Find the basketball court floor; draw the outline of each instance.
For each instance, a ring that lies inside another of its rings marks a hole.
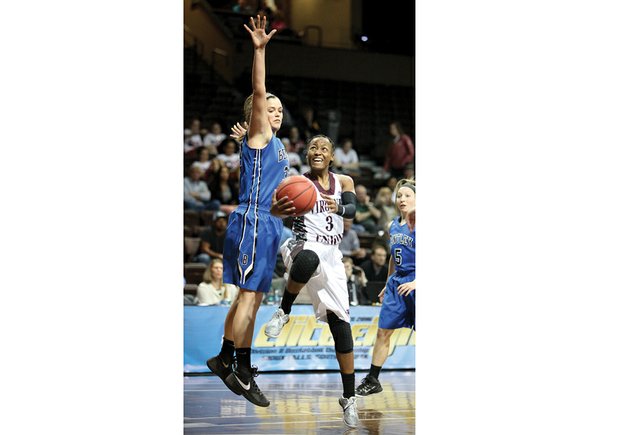
[[[382,371],[380,378],[384,392],[358,398],[360,425],[355,429],[348,428],[343,421],[343,414],[337,400],[342,394],[341,378],[338,372],[309,373],[305,372],[259,374],[255,381],[272,404],[266,408],[258,407],[231,392],[216,375],[188,376],[184,377],[184,435],[216,434],[415,434],[415,371]],[[367,372],[356,372],[356,385],[358,385]]]

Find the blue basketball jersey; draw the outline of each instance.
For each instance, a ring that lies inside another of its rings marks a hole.
[[[239,205],[230,217],[224,244],[224,282],[237,285],[245,289],[264,292],[269,291],[276,260],[282,228],[282,220],[270,214],[271,200],[274,191],[288,173],[288,156],[282,142],[274,135],[265,148],[252,150],[247,144],[247,140],[243,138],[240,160],[240,182]]]
[[[253,149],[248,146],[246,136],[242,142],[240,160],[240,174],[239,205],[255,206],[268,210],[270,209],[272,194],[279,184],[288,174],[289,165],[288,156],[284,145],[274,134],[267,146],[261,149]]]
[[[398,286],[415,280],[415,229],[411,232],[406,224],[400,225],[400,217],[396,217],[392,222],[390,228],[390,250],[395,268],[395,272],[388,279],[379,318],[378,327],[384,329],[397,329],[403,327],[415,327],[415,289],[407,296],[398,295]]]
[[[406,223],[400,224],[400,217],[398,216],[393,221],[390,227],[390,246],[391,254],[395,267],[395,272],[400,275],[407,275],[415,272],[415,228],[411,232]]]

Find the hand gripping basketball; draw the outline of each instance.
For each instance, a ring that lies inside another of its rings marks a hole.
[[[309,212],[313,209],[317,199],[317,191],[313,183],[309,179],[304,176],[295,175],[284,179],[277,188],[275,196],[276,200],[280,201],[286,197],[290,201],[292,201],[295,210],[289,215],[296,216],[301,216]]]
[[[293,216],[295,212],[295,208],[292,201],[291,201],[285,196],[278,199],[276,198],[277,188],[272,195],[272,203],[270,211],[271,214],[277,217],[284,218],[288,216]]]

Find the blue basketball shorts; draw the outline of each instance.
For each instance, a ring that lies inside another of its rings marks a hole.
[[[415,328],[415,289],[407,296],[398,295],[398,287],[402,284],[415,280],[415,272],[407,275],[399,275],[395,273],[391,275],[387,282],[386,288],[379,318],[378,327],[384,329],[397,329],[402,327]]]
[[[270,214],[268,210],[252,207],[240,206],[230,215],[224,243],[223,262],[224,269],[223,278],[224,283],[234,284],[243,289],[264,292],[269,292],[276,261],[283,224],[281,219]]]

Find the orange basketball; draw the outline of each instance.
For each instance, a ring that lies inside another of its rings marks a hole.
[[[288,196],[289,201],[293,201],[296,211],[293,216],[301,216],[312,210],[317,200],[317,195],[314,183],[304,176],[296,175],[285,178],[278,186],[276,192],[276,199],[280,199],[284,196]]]

